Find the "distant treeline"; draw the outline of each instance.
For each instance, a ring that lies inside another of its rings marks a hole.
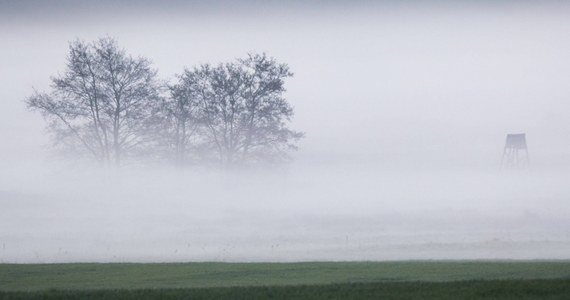
[[[225,166],[262,163],[274,163],[288,160],[290,151],[296,149],[296,142],[303,137],[302,133],[290,129],[288,125],[294,112],[291,106],[283,96],[285,80],[293,75],[286,64],[281,64],[265,54],[249,54],[243,58],[215,65],[203,64],[190,69],[185,68],[182,74],[176,76],[176,82],[172,84],[162,82],[147,58],[129,56],[124,49],[120,48],[115,40],[108,37],[89,43],[78,40],[70,43],[65,72],[52,78],[51,91],[47,93],[35,91],[26,101],[28,108],[41,112],[47,122],[47,127],[56,148],[66,155],[87,157],[103,163],[120,165],[124,162],[167,161],[180,165],[191,164],[216,164]]]

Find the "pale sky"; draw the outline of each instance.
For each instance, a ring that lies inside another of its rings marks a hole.
[[[535,165],[549,167],[570,167],[570,139],[570,5],[564,2],[476,1],[408,2],[407,6],[392,2],[358,1],[309,2],[217,1],[213,2],[181,1],[0,1],[0,81],[4,87],[0,91],[0,154],[4,163],[45,159],[49,144],[40,115],[26,111],[23,101],[34,89],[47,90],[50,76],[63,72],[68,41],[78,38],[89,41],[105,35],[114,36],[129,53],[150,58],[164,80],[170,80],[185,67],[207,62],[216,63],[245,55],[249,51],[265,52],[290,66],[295,76],[286,83],[288,99],[297,111],[291,126],[307,133],[296,156],[299,161],[365,160],[386,165],[494,167],[499,163],[506,133],[527,132],[530,155]]]

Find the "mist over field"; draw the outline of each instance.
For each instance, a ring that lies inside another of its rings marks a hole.
[[[30,175],[12,176],[10,185],[3,184],[1,217],[2,257],[4,262],[129,261],[269,261],[330,260],[455,259],[566,259],[570,249],[568,187],[563,174],[523,174],[505,178],[504,174],[481,172],[388,172],[371,169],[342,168],[329,169],[292,168],[281,173],[249,172],[224,173],[214,172],[182,172],[174,170],[156,170],[152,172],[129,171],[114,173],[80,170]],[[36,183],[30,189],[28,180]]]
[[[570,4],[555,1],[398,2],[340,1],[325,2],[189,1],[143,2],[0,1],[0,226],[0,263],[58,262],[269,261],[444,259],[570,259]],[[187,67],[233,60],[250,52],[264,52],[289,66],[294,75],[286,80],[284,96],[295,110],[289,127],[305,133],[289,162],[277,165],[234,168],[189,165],[182,168],[166,163],[101,166],[91,161],[56,154],[41,115],[27,110],[24,100],[36,91],[50,90],[50,78],[64,73],[70,40],[92,41],[104,36],[114,37],[129,53],[149,58],[162,80],[170,82]],[[526,133],[530,163],[529,169],[510,170],[500,167],[507,134]]]

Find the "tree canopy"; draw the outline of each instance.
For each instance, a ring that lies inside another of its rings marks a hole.
[[[129,56],[114,39],[106,37],[89,44],[78,40],[70,43],[65,72],[52,78],[51,90],[47,93],[35,91],[26,101],[28,108],[41,112],[48,123],[47,128],[52,135],[54,144],[65,153],[91,158],[105,164],[119,164],[123,161],[143,161],[147,159],[161,159],[184,165],[192,163],[220,164],[226,166],[282,162],[289,159],[289,153],[297,148],[296,143],[304,135],[288,127],[295,111],[284,97],[286,79],[294,76],[287,66],[264,54],[251,53],[243,58],[215,65],[204,64],[191,68],[185,68],[173,84],[161,84],[156,72],[148,58]]]

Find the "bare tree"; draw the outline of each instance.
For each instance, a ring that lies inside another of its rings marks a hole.
[[[41,112],[48,122],[48,129],[53,136],[56,144],[68,151],[93,158],[105,164],[113,163],[119,165],[123,160],[143,155],[165,156],[180,165],[186,164],[190,157],[204,161],[213,160],[225,165],[233,165],[257,162],[280,161],[287,159],[290,150],[296,149],[296,143],[304,134],[288,129],[288,124],[293,114],[293,109],[283,96],[285,79],[293,75],[286,64],[280,64],[264,54],[250,54],[245,58],[213,66],[207,64],[188,70],[178,77],[178,82],[168,87],[169,97],[160,97],[161,87],[157,80],[157,73],[146,58],[128,56],[112,38],[103,38],[91,43],[77,41],[70,43],[66,69],[63,74],[52,78],[52,90],[48,93],[36,93],[25,100],[29,108]]]
[[[293,75],[286,64],[278,64],[275,59],[269,58],[264,54],[250,54],[244,59],[240,59],[239,63],[243,71],[244,85],[240,92],[241,96],[244,100],[246,110],[242,121],[245,131],[243,140],[238,147],[242,160],[259,159],[269,161],[280,160],[288,158],[288,150],[297,149],[296,142],[303,137],[303,133],[294,131],[287,127],[294,113],[293,109],[283,96],[285,91],[284,80]]]
[[[122,159],[140,152],[144,149],[144,144],[148,142],[145,133],[149,125],[148,121],[154,107],[159,104],[158,84],[156,78],[156,71],[152,69],[150,61],[142,57],[134,58],[126,54],[124,50],[118,47],[117,42],[110,38],[103,38],[93,43],[77,41],[70,44],[66,70],[63,75],[52,78],[52,91],[48,93],[36,93],[26,100],[28,107],[41,112],[48,122],[48,129],[54,136],[56,144],[62,145],[66,149],[74,149],[80,154],[87,154],[100,162],[120,164]]]
[[[223,165],[234,165],[261,161],[268,162],[281,161],[288,158],[288,152],[296,148],[295,142],[304,134],[288,129],[288,123],[293,115],[293,109],[283,97],[285,91],[284,80],[293,75],[286,64],[278,64],[275,59],[268,57],[264,54],[250,54],[246,58],[213,67],[209,65],[203,65],[191,70],[186,70],[181,77],[181,81],[196,99],[195,103],[199,106],[200,120],[202,121],[206,141]]]
[[[177,165],[182,166],[188,163],[189,156],[193,154],[195,159],[198,152],[198,146],[202,144],[201,139],[201,127],[202,123],[199,113],[198,98],[192,82],[193,78],[190,73],[187,77],[178,76],[179,82],[168,87],[170,94],[163,102],[160,112],[158,113],[159,119],[155,124],[157,131],[156,141],[158,141],[157,150],[167,149],[163,153]]]

